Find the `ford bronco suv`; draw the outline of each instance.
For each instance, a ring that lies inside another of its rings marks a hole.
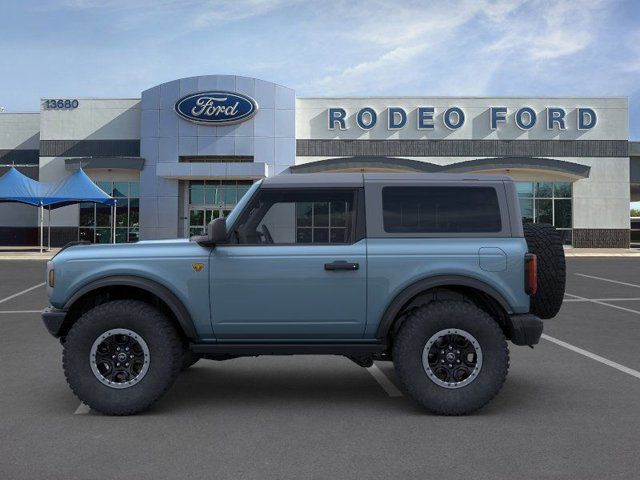
[[[200,359],[219,361],[247,356],[308,354],[341,355],[366,368],[374,361],[392,361],[403,389],[425,409],[439,414],[456,415],[471,413],[489,402],[502,387],[509,367],[509,343],[532,346],[540,340],[544,320],[557,314],[564,294],[565,262],[559,234],[550,226],[522,223],[515,183],[507,176],[414,174],[341,173],[280,175],[255,182],[229,216],[209,223],[206,236],[118,245],[74,245],[62,249],[47,265],[47,285],[51,306],[42,313],[48,331],[63,342],[63,369],[72,391],[93,410],[114,415],[133,414],[147,409],[165,393],[180,372]]]

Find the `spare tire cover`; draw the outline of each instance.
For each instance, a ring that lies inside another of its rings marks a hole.
[[[537,256],[537,268],[538,282],[536,294],[531,296],[530,303],[530,312],[543,319],[553,318],[561,308],[564,296],[566,279],[566,266],[563,246],[559,232],[553,226],[546,224],[523,224],[525,237],[529,251]]]

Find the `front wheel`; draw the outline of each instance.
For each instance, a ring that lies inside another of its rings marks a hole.
[[[159,310],[144,302],[132,300],[115,300],[98,306],[83,314],[72,327],[66,339],[63,355],[63,369],[68,382],[75,395],[93,410],[111,415],[130,415],[146,410],[161,397],[176,379],[183,361],[182,345],[178,334],[168,318]]]
[[[460,301],[437,301],[421,307],[413,311],[403,323],[393,345],[393,360],[398,376],[406,391],[425,409],[441,415],[462,415],[472,413],[486,404],[498,393],[505,381],[509,365],[509,351],[503,332],[492,317],[471,303]]]

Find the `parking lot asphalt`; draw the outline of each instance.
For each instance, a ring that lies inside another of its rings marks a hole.
[[[61,345],[47,333],[37,312],[47,304],[43,283],[45,263],[40,261],[0,261],[0,478],[5,479],[166,479],[189,478],[252,479],[320,479],[423,478],[526,479],[530,478],[635,479],[640,471],[640,378],[633,375],[640,367],[640,259],[628,258],[568,259],[568,295],[559,316],[545,323],[545,339],[534,349],[512,346],[510,375],[501,393],[479,413],[466,417],[440,417],[424,413],[407,397],[398,392],[392,364],[377,362],[378,371],[364,369],[341,357],[310,356],[245,358],[222,362],[202,361],[180,376],[170,391],[147,413],[131,417],[106,417],[84,409],[67,387],[61,367]],[[35,289],[2,301],[31,287]]]

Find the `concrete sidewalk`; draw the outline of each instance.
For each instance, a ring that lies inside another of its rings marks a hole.
[[[0,246],[0,260],[50,260],[61,248],[53,248],[49,250],[44,249],[41,254],[38,247],[2,246]]]
[[[565,256],[568,257],[640,257],[640,249],[632,248],[628,249],[616,248],[581,248],[565,247]]]

